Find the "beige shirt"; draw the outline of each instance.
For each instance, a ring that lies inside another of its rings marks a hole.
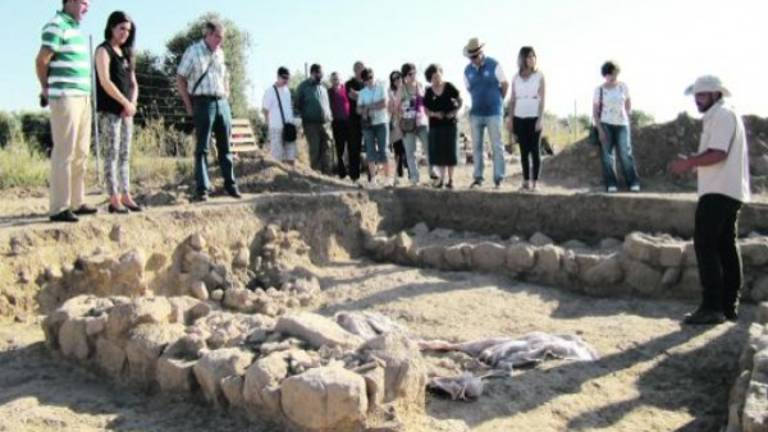
[[[745,128],[742,120],[731,107],[725,105],[723,101],[719,101],[708,110],[703,118],[703,129],[699,149],[699,154],[709,150],[719,150],[727,153],[727,158],[719,163],[714,165],[697,168],[699,196],[710,194],[720,194],[728,196],[743,203],[748,203],[751,199],[749,165]]]

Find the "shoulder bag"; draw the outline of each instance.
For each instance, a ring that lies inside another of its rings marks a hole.
[[[283,143],[291,143],[296,141],[297,137],[297,129],[295,125],[291,123],[286,122],[281,100],[277,86],[273,86],[278,102],[279,107],[283,126],[282,137]]]
[[[601,144],[598,128],[598,124],[594,124],[590,129],[588,141],[592,144],[596,146],[600,146]],[[598,123],[602,114],[603,104],[603,88],[601,84],[600,89],[600,94],[599,98],[598,111],[599,115],[597,119]]]

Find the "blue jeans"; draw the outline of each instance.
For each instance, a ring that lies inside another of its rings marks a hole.
[[[387,153],[387,149],[389,138],[389,127],[387,123],[381,123],[363,129],[363,137],[365,145],[367,159],[368,163],[387,163],[388,159]]]
[[[227,100],[207,97],[194,97],[193,102],[193,117],[197,141],[195,153],[195,176],[198,195],[210,190],[210,182],[208,174],[208,156],[211,133],[215,133],[218,160],[223,178],[227,189],[235,188],[236,184],[234,173],[233,155],[231,149],[230,139],[231,133],[231,109]]]
[[[428,153],[428,144],[429,140],[428,135],[428,128],[425,126],[419,126],[415,131],[406,133],[404,134],[403,141],[405,147],[407,162],[409,169],[409,178],[412,183],[418,183],[420,178],[418,162],[415,155],[417,150],[416,143],[417,138],[421,143],[425,155],[429,160]]]
[[[639,180],[632,152],[630,129],[629,126],[621,126],[604,123],[601,124],[606,133],[607,143],[601,145],[601,159],[603,170],[604,183],[606,187],[618,187],[617,175],[615,169],[615,165],[614,150],[617,154],[624,173],[624,178],[628,187],[639,186]]]
[[[504,156],[504,151],[501,138],[502,119],[502,115],[492,116],[477,116],[471,115],[470,118],[473,147],[474,171],[474,180],[483,182],[484,166],[484,131],[487,127],[490,137],[493,155],[493,164],[494,182],[499,183],[504,179],[506,170]]]

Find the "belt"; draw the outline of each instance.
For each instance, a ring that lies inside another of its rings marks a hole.
[[[204,95],[194,95],[193,94],[192,99],[209,100],[216,100],[225,99],[225,97],[224,96]]]

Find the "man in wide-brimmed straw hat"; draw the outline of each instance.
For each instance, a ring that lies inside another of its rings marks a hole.
[[[697,170],[699,200],[695,217],[694,243],[703,292],[701,306],[695,311],[684,318],[685,324],[718,324],[728,320],[737,321],[738,300],[743,274],[741,257],[736,241],[740,208],[751,199],[748,154],[745,130],[742,119],[733,109],[725,104],[724,97],[730,96],[730,92],[716,76],[702,76],[685,91],[686,95],[694,95],[696,106],[703,115],[703,130],[698,153],[687,157],[682,156],[671,164],[670,170],[677,175],[690,170]]]
[[[474,181],[471,188],[482,186],[484,170],[483,150],[484,132],[487,127],[489,133],[493,152],[494,182],[498,189],[505,176],[505,164],[501,134],[503,115],[503,102],[509,87],[509,83],[500,64],[495,59],[485,56],[483,50],[484,44],[477,38],[471,38],[462,53],[471,60],[464,73],[466,86],[471,96],[472,101],[470,113],[470,119],[472,134],[474,169]]]

